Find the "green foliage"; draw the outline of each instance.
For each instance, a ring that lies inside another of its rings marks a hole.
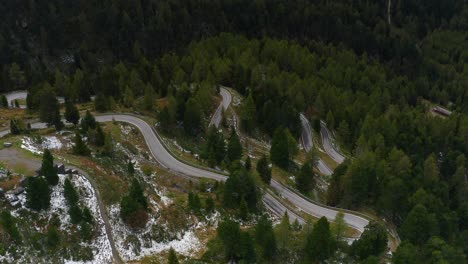
[[[384,227],[379,224],[375,222],[370,222],[366,227],[360,238],[352,244],[350,249],[351,255],[356,257],[360,260],[364,260],[372,256],[379,257],[387,248],[387,233]]]
[[[241,233],[240,229],[239,224],[233,221],[229,220],[225,220],[219,224],[217,230],[218,238],[222,241],[224,250],[225,260],[228,261],[236,259],[239,253],[240,246],[239,242],[241,237]]]
[[[59,131],[63,125],[60,115],[59,103],[53,90],[49,83],[45,83],[42,89],[38,93],[35,100],[39,101],[38,102],[39,108],[39,116],[41,121],[45,122],[49,126],[55,126]]]
[[[73,154],[82,156],[86,156],[90,155],[90,150],[87,146],[85,142],[83,140],[79,132],[77,131],[75,135],[73,150]]]
[[[305,255],[306,261],[311,262],[319,262],[327,260],[331,257],[335,250],[335,242],[330,231],[329,223],[325,217],[321,217],[318,221],[314,226],[312,231],[307,237],[305,249]]]
[[[179,263],[176,252],[175,251],[172,247],[171,247],[169,251],[168,260],[168,264],[179,264]]]
[[[227,208],[238,209],[240,205],[242,199],[241,198],[245,199],[249,212],[256,212],[257,208],[258,196],[259,196],[258,191],[255,185],[255,182],[252,176],[242,168],[231,173],[224,185],[223,194],[223,206]]]
[[[406,218],[401,228],[401,236],[403,240],[407,239],[407,240],[416,245],[421,245],[425,243],[429,237],[438,233],[437,218],[436,220],[435,215],[428,212],[425,206],[418,204],[415,205]]]
[[[90,129],[96,129],[97,124],[95,119],[93,115],[88,111],[87,110],[85,115],[81,120],[81,124],[80,122],[81,128],[81,130],[85,133]]]
[[[288,169],[291,155],[290,150],[290,148],[288,142],[288,137],[286,133],[285,129],[280,127],[276,129],[272,140],[272,143],[270,151],[270,156],[273,163],[284,169]]]
[[[278,242],[278,248],[284,250],[290,247],[291,242],[292,238],[292,229],[290,223],[289,215],[288,215],[287,211],[286,211],[281,220],[280,224],[275,227],[276,228],[275,232],[276,238]]]
[[[214,211],[215,207],[214,201],[213,198],[209,197],[205,200],[205,208],[206,212],[210,213]]]
[[[122,218],[126,224],[133,228],[142,228],[146,224],[148,217],[147,213],[148,207],[148,203],[146,198],[144,195],[143,190],[138,180],[134,178],[128,195],[124,196],[121,201],[120,206],[121,209],[120,214]]]
[[[59,180],[58,176],[57,171],[53,163],[54,159],[49,149],[45,149],[43,155],[41,169],[40,168],[41,175],[45,177],[47,181],[50,185],[57,185]]]
[[[3,108],[7,108],[9,107],[8,102],[8,101],[5,95],[1,95],[0,98],[0,104]]]
[[[10,122],[10,128],[11,134],[16,135],[20,134],[22,131],[21,127],[20,120],[16,119],[11,119]]]
[[[242,146],[240,142],[239,138],[236,133],[234,129],[233,129],[230,136],[227,148],[227,157],[230,162],[237,161],[235,160],[240,160],[242,156]]]
[[[135,171],[134,165],[132,161],[130,159],[127,164],[127,171],[130,175],[134,175]]]
[[[199,212],[201,208],[201,202],[199,197],[198,194],[191,192],[189,192],[188,195],[188,206],[192,211]]]
[[[244,197],[242,197],[240,202],[239,209],[239,218],[243,220],[247,220],[249,216],[249,212],[247,203],[246,202]]]
[[[276,238],[273,229],[271,221],[267,217],[265,214],[259,220],[255,228],[255,242],[259,245],[262,258],[268,261],[272,261],[277,253],[277,249]]]
[[[313,190],[315,183],[315,179],[314,181],[315,174],[312,167],[310,163],[306,162],[301,168],[299,174],[297,175],[295,179],[296,183],[296,188],[301,192],[305,194],[307,194]]]
[[[72,102],[68,101],[65,104],[65,111],[64,116],[67,121],[75,125],[77,125],[80,119],[80,116],[79,112],[77,108]]]
[[[221,162],[225,157],[226,153],[226,149],[224,139],[222,133],[218,131],[218,129],[213,126],[211,126],[208,131],[207,140],[201,155],[202,158],[207,160],[209,165],[212,167],[221,163]]]
[[[79,224],[83,219],[82,220],[82,215],[83,213],[78,204],[73,204],[75,205],[70,205],[69,208],[68,212],[70,216],[72,225],[73,224]]]
[[[259,159],[257,163],[256,169],[262,179],[265,183],[269,184],[271,180],[271,170],[267,157],[264,155]]]
[[[96,127],[96,132],[94,138],[93,137],[92,141],[96,146],[100,147],[104,146],[105,142],[105,138],[106,136],[101,127],[98,123]]]
[[[10,237],[11,239],[17,243],[21,243],[21,236],[17,227],[17,222],[16,218],[12,216],[10,212],[5,210],[1,212],[0,217],[0,223],[2,227]]]
[[[83,209],[82,214],[83,212],[82,217],[82,219],[86,222],[90,224],[92,224],[94,221],[94,219],[91,212],[89,208],[85,206]]]
[[[251,133],[253,130],[255,126],[256,120],[256,107],[252,94],[251,92],[244,103],[243,102],[242,111],[240,117],[242,126],[246,132]]]
[[[28,177],[28,181],[26,190],[27,206],[32,209],[38,211],[45,210],[49,208],[50,204],[50,190],[47,181],[44,177]]]
[[[251,156],[247,156],[246,161],[245,159],[245,164],[244,166],[247,171],[250,171],[252,167],[252,163],[250,157]]]
[[[79,200],[79,196],[78,193],[73,185],[69,179],[67,178],[64,183],[64,196],[69,206],[72,206],[77,204]]]
[[[54,249],[58,247],[60,243],[61,239],[60,233],[59,232],[55,226],[51,226],[53,227],[50,227],[46,235],[47,246],[51,249]]]
[[[192,98],[190,98],[187,102],[185,108],[184,119],[184,129],[187,134],[187,135],[194,136],[198,133],[201,127],[202,113],[200,106],[196,99]]]

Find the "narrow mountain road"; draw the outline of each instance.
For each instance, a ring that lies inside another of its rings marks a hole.
[[[302,113],[300,113],[300,118],[302,127],[301,138],[302,144],[305,151],[308,152],[312,149],[313,145],[312,134],[312,130],[311,125],[309,121],[306,116]],[[321,158],[319,158],[317,162],[317,167],[319,170],[323,175],[330,176],[333,172]]]
[[[222,101],[216,110],[212,117],[210,121],[209,126],[213,125],[218,128],[220,125],[223,118],[223,110],[227,109],[231,103],[232,99],[232,95],[231,94],[225,87],[221,86],[220,87],[220,93],[222,97]]]
[[[124,122],[131,124],[138,128],[141,132],[152,154],[161,165],[172,171],[190,176],[208,178],[220,181],[225,181],[227,176],[219,172],[206,168],[201,168],[190,165],[175,158],[165,147],[155,129],[150,126],[147,122],[133,115],[121,114],[108,114],[96,116],[96,121],[101,122],[109,122],[113,121]],[[328,220],[333,221],[337,213],[341,209],[327,207],[316,204],[287,187],[282,185],[275,181],[271,181],[271,186],[274,191],[279,194],[305,213],[318,217],[325,216]],[[345,220],[347,224],[353,227],[362,233],[368,222],[365,218],[349,213],[345,213]],[[274,197],[270,195],[266,195],[263,199],[269,208],[281,208],[283,213],[290,210]],[[38,128],[44,127],[45,124],[33,124],[33,127]]]
[[[321,123],[321,134],[323,146],[326,153],[334,160],[339,164],[341,164],[345,159],[345,158],[337,149],[333,144],[332,136],[331,133],[324,122],[322,120]]]
[[[117,263],[119,264],[123,263],[121,259],[118,251],[115,245],[115,243],[112,232],[112,227],[109,220],[107,213],[106,208],[103,202],[97,185],[93,178],[89,176],[86,172],[79,168],[71,166],[69,166],[70,168],[75,169],[81,174],[89,181],[91,185],[94,190],[98,203],[98,205],[101,217],[104,223],[105,228],[107,237],[111,246],[112,253],[113,259],[113,263]]]

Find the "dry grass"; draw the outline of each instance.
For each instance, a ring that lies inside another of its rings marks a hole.
[[[11,176],[7,179],[2,181],[0,181],[0,188],[2,188],[6,191],[14,189],[15,187],[19,185],[19,181],[21,180],[22,176],[16,174]]]

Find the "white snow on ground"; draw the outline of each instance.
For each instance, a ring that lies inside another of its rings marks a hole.
[[[113,233],[116,246],[121,256],[124,261],[137,260],[145,256],[152,255],[168,250],[172,247],[179,254],[190,256],[192,256],[205,246],[203,244],[196,235],[197,230],[205,229],[208,225],[204,222],[201,222],[191,227],[186,231],[176,233],[176,239],[168,241],[159,242],[152,239],[144,239],[145,235],[150,233],[153,227],[159,226],[165,228],[165,224],[159,222],[159,218],[154,215],[158,215],[159,207],[151,198],[149,202],[153,205],[153,212],[150,213],[148,222],[146,226],[143,230],[137,231],[132,230],[121,220],[120,213],[120,209],[119,205],[112,205],[109,209],[109,215],[113,228]],[[136,248],[134,244],[128,242],[129,236],[133,236],[139,241],[140,249]],[[209,225],[216,224],[220,214],[213,214],[213,217],[206,221],[211,224]]]
[[[112,259],[112,253],[110,243],[106,235],[105,226],[100,213],[96,196],[94,190],[88,180],[83,175],[72,175],[71,181],[80,195],[80,200],[84,206],[87,206],[90,210],[94,218],[96,230],[96,237],[89,242],[82,242],[81,245],[91,247],[93,251],[94,260],[89,262],[76,262],[69,260],[63,260],[67,263],[110,263]],[[51,218],[53,214],[58,215],[61,222],[60,230],[68,230],[71,226],[67,203],[63,194],[63,188],[65,180],[68,175],[59,174],[59,183],[55,186],[51,186],[51,198],[49,210],[39,213],[44,218]],[[23,208],[25,208],[26,200],[26,191],[18,196]],[[15,217],[19,217],[18,209],[11,212]],[[36,230],[44,232],[45,231],[36,226]]]
[[[23,137],[22,140],[21,148],[25,149],[33,153],[38,154],[42,154],[44,149],[61,149],[63,146],[62,142],[56,137],[54,136],[48,136],[44,137],[41,137],[40,140],[35,139],[31,137]]]

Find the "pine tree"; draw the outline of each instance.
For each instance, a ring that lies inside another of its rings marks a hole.
[[[8,106],[8,101],[5,95],[1,95],[0,100],[0,105],[4,108],[8,108],[9,104]]]
[[[64,196],[69,206],[72,206],[77,204],[79,200],[79,197],[78,193],[69,179],[67,178],[64,183]]]
[[[60,239],[60,234],[55,226],[53,226],[48,230],[47,234],[46,239],[48,247],[52,249],[57,248],[55,247],[59,246],[61,238]]]
[[[187,102],[186,104],[184,116],[184,129],[187,134],[193,136],[197,134],[198,133],[201,126],[201,122],[202,114],[200,106],[198,102],[194,98],[190,98]]]
[[[251,92],[249,95],[246,100],[242,106],[242,109],[240,117],[242,126],[246,132],[251,133],[253,130],[255,126],[256,121],[256,106]]]
[[[288,169],[290,156],[288,143],[288,139],[284,129],[280,127],[275,130],[270,151],[270,156],[273,163],[284,169]]]
[[[82,156],[86,156],[90,155],[90,150],[83,141],[83,140],[79,132],[77,130],[75,137],[73,149],[73,154]]]
[[[83,213],[78,204],[75,204],[70,206],[68,212],[70,216],[72,225],[73,224],[79,224],[82,220],[82,215]]]
[[[224,136],[218,131],[219,130],[212,125],[208,130],[207,141],[205,146],[201,157],[208,160],[208,164],[213,167],[218,164],[224,159],[226,150],[225,149]]]
[[[99,147],[104,146],[105,142],[105,135],[100,125],[98,123],[96,127],[96,132],[94,140],[94,144]]]
[[[308,262],[322,262],[331,257],[335,249],[335,243],[330,231],[329,224],[328,220],[325,217],[321,217],[314,226],[311,233],[307,237],[306,245],[305,250],[305,257]]]
[[[239,243],[241,235],[239,224],[231,220],[225,220],[219,224],[217,230],[218,238],[222,241],[224,250],[224,254],[227,262],[236,259],[239,253],[239,249],[240,247]]]
[[[59,107],[59,103],[54,92],[53,93],[52,87],[47,82],[40,91],[37,96],[39,101],[39,112],[40,120],[44,122],[49,126],[56,126],[60,127],[61,120],[60,116]]]
[[[19,125],[19,121],[17,119],[13,119],[11,120],[10,121],[10,128],[11,134],[16,135],[20,134],[21,132],[20,126]]]
[[[261,159],[258,160],[256,169],[262,179],[265,183],[270,184],[271,178],[271,168],[269,167],[269,163],[267,158],[264,154]]]
[[[89,208],[85,206],[83,209],[82,214],[83,212],[82,217],[82,219],[86,222],[92,224],[94,220],[91,212]]]
[[[170,124],[170,118],[169,111],[167,106],[165,106],[160,112],[158,116],[160,126],[159,126],[161,130],[168,131]]]
[[[373,221],[371,221],[366,227],[364,231],[359,239],[353,242],[351,246],[350,251],[351,255],[355,256],[360,260],[364,260],[371,256],[378,256],[384,252],[387,248],[387,233],[385,229],[379,224]]]
[[[113,157],[114,151],[114,146],[113,141],[111,135],[112,134],[107,134],[105,138],[104,148],[103,146],[102,154],[109,157]]]
[[[148,83],[145,88],[144,100],[143,101],[144,109],[150,111],[154,109],[155,97],[154,90],[152,86]]]
[[[242,155],[242,146],[236,133],[233,129],[228,143],[228,147],[227,156],[229,161],[232,162],[236,160],[240,160],[240,159]]]
[[[82,118],[81,123],[81,128],[84,133],[85,133],[89,130],[87,129],[95,129],[97,125],[97,123],[93,115],[88,111],[86,111],[86,113],[84,117]]]
[[[344,213],[341,211],[339,211],[336,215],[332,226],[332,230],[335,237],[336,241],[341,241],[343,238],[344,237],[347,225],[344,219]]]
[[[17,227],[17,222],[16,218],[11,215],[10,211],[5,210],[1,212],[0,217],[0,224],[5,232],[10,236],[12,240],[18,243],[21,241],[21,236]]]
[[[48,184],[53,185],[57,185],[59,180],[57,173],[57,171],[53,164],[54,160],[54,159],[49,149],[45,149],[43,155],[41,169],[40,168],[41,173],[47,180]]]
[[[129,174],[133,176],[135,172],[135,170],[133,162],[130,159],[127,164],[127,171]]]
[[[258,222],[255,228],[255,239],[256,243],[260,246],[262,257],[266,260],[273,260],[277,252],[277,248],[276,239],[273,229],[271,221],[264,214]]]
[[[250,171],[252,167],[250,156],[247,156],[246,161],[245,159],[245,164],[244,166],[247,171]]]
[[[131,91],[130,87],[126,86],[125,92],[124,93],[123,102],[124,106],[125,106],[129,108],[133,107],[134,100],[134,96],[132,90]]]
[[[104,112],[108,110],[110,107],[110,103],[107,99],[105,95],[102,93],[98,93],[95,98],[94,103],[96,111],[100,112]]]
[[[67,121],[75,125],[75,127],[78,123],[80,118],[80,116],[79,112],[77,108],[72,102],[68,101],[65,104],[65,112],[64,116]]]
[[[27,206],[32,209],[38,211],[44,210],[49,208],[50,204],[50,190],[47,182],[44,177],[29,177],[26,190]]]
[[[179,264],[179,262],[177,258],[177,255],[174,249],[171,247],[169,251],[168,260],[168,264]]]
[[[243,221],[247,220],[249,215],[248,206],[246,202],[244,197],[242,197],[241,200],[239,208],[239,216]]]
[[[291,239],[291,229],[290,220],[287,211],[286,211],[282,218],[280,223],[276,228],[276,235],[278,242],[278,246],[280,249],[284,249],[289,248],[290,243]]]
[[[248,232],[241,232],[239,244],[240,244],[240,258],[242,259],[241,263],[256,263],[256,255],[254,243],[252,238]]]
[[[128,194],[122,198],[120,205],[121,209],[120,214],[125,223],[134,228],[140,228],[144,227],[148,219],[147,209],[148,205],[147,199],[144,194],[143,190],[138,180],[134,178]]]
[[[314,186],[314,173],[312,167],[307,161],[302,167],[300,171],[295,180],[296,182],[296,188],[301,192],[305,194],[309,193],[313,188]]]
[[[209,197],[205,200],[205,210],[209,213],[213,212],[215,208],[215,206],[213,198]]]

